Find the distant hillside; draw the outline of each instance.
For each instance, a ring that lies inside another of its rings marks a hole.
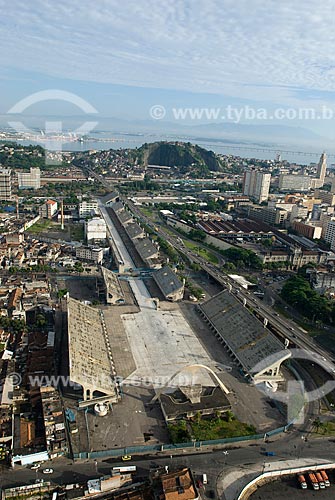
[[[146,143],[136,150],[136,154],[138,163],[144,166],[149,165],[158,165],[163,166],[178,167],[180,173],[187,173],[192,168],[198,172],[215,171],[221,170],[221,163],[217,156],[213,151],[209,151],[191,143],[175,142],[157,142],[148,144]]]
[[[24,146],[15,142],[6,142],[0,143],[0,165],[4,167],[13,169],[18,168],[28,170],[32,167],[39,167],[41,170],[51,168],[45,164],[45,150],[40,146],[34,145]]]

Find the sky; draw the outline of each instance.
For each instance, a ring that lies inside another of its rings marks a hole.
[[[227,121],[225,108],[243,109],[238,122],[251,125],[278,124],[282,126],[301,127],[331,141],[335,130],[335,4],[333,0],[294,2],[290,0],[145,0],[94,0],[33,0],[0,0],[1,15],[0,28],[0,113],[3,119],[11,108],[21,100],[37,92],[53,89],[74,93],[95,108],[102,125],[107,117],[130,121],[145,121],[157,127],[188,126]],[[30,105],[25,114],[61,114],[65,116],[82,113],[73,103],[49,100]],[[173,108],[220,108],[219,117],[209,117],[176,119]],[[276,108],[295,110],[296,117],[272,118]],[[266,117],[251,118],[245,114],[244,108],[266,109]],[[302,120],[297,114],[301,108],[313,108],[318,116]],[[152,116],[152,108],[158,105],[164,108],[164,117]],[[321,114],[326,107],[334,117],[328,120]]]

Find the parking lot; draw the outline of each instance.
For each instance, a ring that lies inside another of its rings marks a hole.
[[[317,498],[321,500],[326,499],[333,499],[335,494],[334,475],[333,473],[328,473],[329,478],[331,483],[330,487],[322,490],[314,491],[309,484],[307,490],[302,490],[299,486],[295,476],[273,482],[258,488],[256,492],[251,495],[250,500],[280,500],[287,499],[298,500],[303,498],[308,499]]]

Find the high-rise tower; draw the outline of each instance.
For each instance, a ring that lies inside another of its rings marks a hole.
[[[11,170],[4,168],[0,168],[0,200],[11,200],[12,196],[12,183]]]
[[[249,170],[244,172],[243,190],[243,194],[248,196],[258,203],[262,203],[263,201],[267,201],[269,193],[270,186],[271,174],[260,171],[253,169]]]
[[[317,178],[320,179],[321,188],[323,185],[325,180],[327,165],[327,159],[326,154],[324,151],[321,156],[318,164],[317,173]],[[321,183],[322,181],[322,185]]]

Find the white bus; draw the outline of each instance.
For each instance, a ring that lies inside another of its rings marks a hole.
[[[136,466],[122,466],[118,467],[113,467],[112,471],[112,475],[126,473],[135,473],[136,471]]]

